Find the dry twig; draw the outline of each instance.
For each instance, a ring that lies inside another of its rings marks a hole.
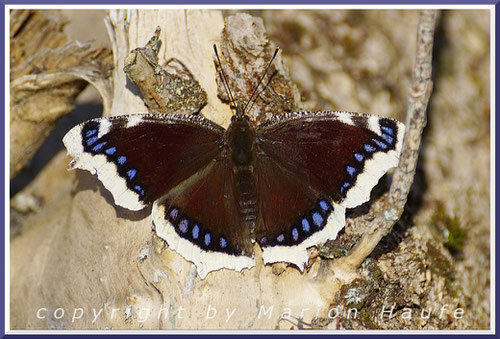
[[[396,221],[400,218],[407,200],[408,194],[412,185],[416,169],[422,132],[426,124],[426,110],[432,90],[433,85],[431,77],[432,71],[432,55],[434,31],[437,11],[433,10],[421,11],[419,24],[417,30],[417,42],[416,61],[413,71],[411,87],[409,93],[406,126],[406,130],[400,162],[394,174],[392,184],[387,199],[382,199],[371,209],[384,212],[376,216],[368,230],[354,247],[349,255],[336,261],[333,266],[347,268],[352,271],[358,268],[366,257],[371,253],[384,236],[390,233]]]

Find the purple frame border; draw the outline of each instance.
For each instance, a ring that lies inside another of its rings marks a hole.
[[[188,1],[176,0],[147,0],[140,3],[136,0],[125,0],[121,1],[115,0],[105,0],[101,1],[97,0],[72,0],[68,1],[62,0],[50,0],[46,1],[38,0],[26,0],[22,1],[18,0],[0,0],[0,2],[3,6],[8,5],[105,5],[163,5],[257,5],[302,5],[306,6],[317,5],[440,5],[444,6],[449,5],[495,5],[500,1],[490,0],[477,0],[475,3],[470,0],[424,0],[420,1],[416,0],[350,0],[313,0],[309,1],[299,0],[192,0]]]
[[[500,0],[479,0],[475,2],[464,0],[443,0],[439,1],[433,0],[414,1],[380,0],[354,0],[350,1],[318,0],[311,0],[306,3],[304,0],[232,0],[198,0],[186,2],[181,0],[162,1],[158,0],[149,0],[139,3],[135,0],[125,0],[121,1],[113,0],[88,0],[68,1],[60,0],[42,1],[38,0],[10,1],[0,0],[1,30],[2,43],[0,47],[0,57],[3,65],[5,65],[5,22],[5,5],[137,5],[247,5],[302,5],[306,6],[317,5],[439,5],[443,6],[452,5],[495,5],[495,18],[500,18]],[[0,295],[0,338],[8,337],[27,338],[34,336],[30,334],[22,335],[5,334],[5,279],[7,272],[5,272],[5,230],[0,233],[0,246],[2,250],[2,267],[0,281],[2,288]],[[4,119],[1,119],[1,153],[4,165],[0,168],[1,178],[5,178],[5,134],[5,117],[9,112],[4,112]],[[0,72],[2,81],[1,86],[0,102],[5,108],[5,68],[1,67]],[[2,207],[1,219],[5,221],[5,195],[6,189],[4,179],[0,182],[4,193],[1,197]],[[229,330],[226,334],[199,334],[205,337],[213,337],[238,334]],[[495,306],[499,294],[495,294],[495,303],[491,309],[495,309],[495,325],[499,323],[498,311]],[[497,47],[498,37],[500,33],[495,21],[495,47]],[[396,337],[413,337],[419,334],[392,334]],[[495,85],[497,85],[500,72],[499,68],[495,67]],[[178,332],[166,334],[170,337],[186,337]],[[263,335],[271,337],[282,337],[288,335],[283,333]],[[72,334],[60,334],[57,338],[70,338],[76,336]],[[495,259],[495,272],[499,271],[498,256],[496,252]],[[244,337],[250,337],[256,335],[262,335],[258,330],[253,334],[238,335]],[[471,335],[461,334],[452,336],[455,338],[466,338]],[[41,334],[36,336],[42,338],[48,338],[54,336],[50,334]],[[365,335],[349,335],[349,338],[363,338]],[[81,334],[78,336],[93,337],[99,334]],[[485,336],[489,337],[500,337],[496,332]],[[331,331],[316,335],[322,336],[331,335]],[[426,336],[434,338],[443,335],[437,334]],[[164,335],[154,333],[151,337],[159,337]],[[499,123],[497,119],[494,126],[495,132]],[[495,182],[494,192],[491,193],[496,195],[497,183]],[[495,159],[491,159],[496,163],[497,151],[495,148]],[[495,53],[495,65],[499,55]],[[348,335],[347,331],[338,335]],[[495,226],[495,219],[491,223]],[[5,228],[10,227],[6,223]],[[490,174],[494,176],[495,172]]]

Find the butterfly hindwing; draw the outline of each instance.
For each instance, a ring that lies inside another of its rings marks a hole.
[[[241,219],[238,213],[238,202],[235,196],[233,172],[228,160],[224,157],[212,162],[172,190],[154,204],[152,214],[157,234],[167,241],[168,245],[188,260],[196,264],[200,277],[204,278],[208,272],[222,268],[228,268],[238,270],[254,266],[252,235],[250,229]]]
[[[256,234],[256,238],[263,250],[263,257],[264,263],[269,263],[282,261],[293,263],[302,270],[305,263],[308,259],[307,248],[335,237],[344,225],[344,208],[340,205],[333,203],[330,198],[311,188],[299,177],[293,175],[270,158],[263,157],[257,164],[255,170],[256,170],[259,213],[260,217]]]
[[[64,137],[63,141],[70,155],[75,157],[69,167],[84,169],[96,174],[105,187],[111,192],[116,204],[131,210],[140,210],[160,197],[188,177],[205,166],[221,151],[220,146],[224,131],[223,128],[202,117],[193,115],[172,115],[138,114],[107,118],[93,119],[76,126]]]

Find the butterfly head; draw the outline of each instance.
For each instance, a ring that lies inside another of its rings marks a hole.
[[[249,119],[245,112],[246,105],[242,104],[244,103],[239,102],[236,107],[236,112],[231,121],[241,120],[248,121],[249,121]]]

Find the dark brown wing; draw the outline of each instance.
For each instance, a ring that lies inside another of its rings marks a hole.
[[[75,157],[70,167],[85,169],[97,175],[99,179],[113,195],[116,204],[132,210],[139,210],[154,201],[152,215],[157,234],[168,242],[170,247],[197,266],[199,274],[203,277],[210,271],[224,267],[239,270],[254,265],[251,234],[247,225],[241,223],[234,194],[232,171],[223,151],[225,129],[199,116],[146,114],[115,117],[90,120],[75,127],[63,139],[69,153]]]
[[[305,251],[306,247],[328,239],[334,239],[344,224],[344,210],[361,204],[368,200],[372,188],[387,170],[397,165],[405,126],[393,120],[354,113],[338,112],[318,112],[316,113],[293,113],[282,116],[257,127],[257,141],[259,152],[259,159],[256,165],[258,197],[261,221],[257,233],[264,249],[264,258],[267,262],[286,261],[296,263],[300,268],[307,258]],[[297,250],[296,245],[302,248]]]
[[[181,182],[203,168],[220,153],[224,130],[223,128],[199,116],[143,114],[145,115],[130,115],[89,120],[75,127],[64,137],[63,141],[69,153],[75,158],[72,163],[72,168],[81,168],[97,175],[99,179],[112,194],[117,205],[133,210],[141,209],[166,193]]]
[[[222,268],[241,269],[254,266],[252,238],[249,227],[241,219],[238,212],[238,203],[234,195],[234,182],[232,169],[227,160],[223,158],[222,160],[212,162],[176,187],[154,204],[152,213],[157,234],[166,240],[170,247],[174,249],[184,257],[197,265],[199,274],[203,278],[208,272]]]

